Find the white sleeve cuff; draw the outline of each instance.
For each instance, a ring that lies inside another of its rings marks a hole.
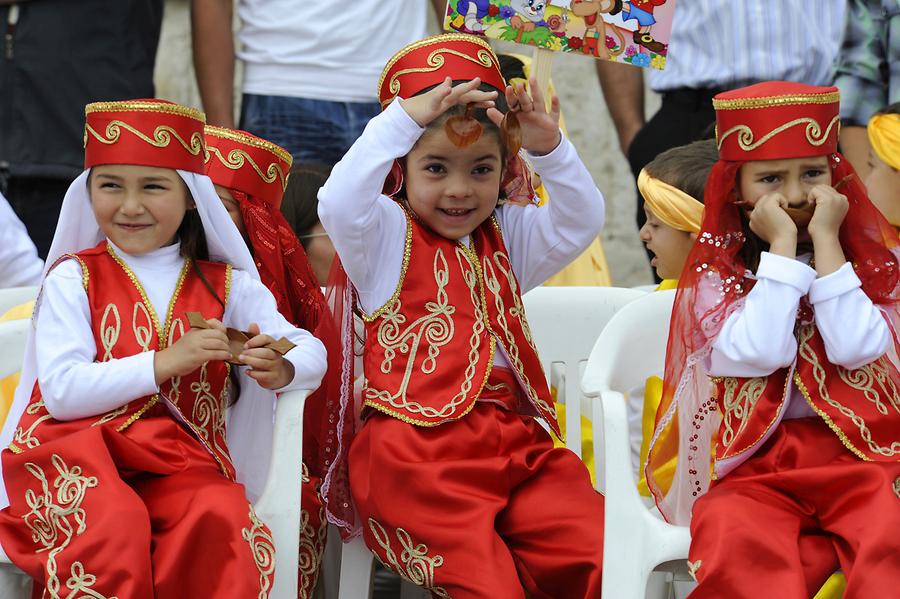
[[[391,127],[390,132],[392,136],[396,136],[413,145],[424,132],[425,128],[421,127],[403,108],[400,100],[396,99],[389,104],[383,113],[385,120],[389,121]]]
[[[861,282],[849,262],[845,262],[838,270],[813,281],[809,290],[809,300],[814,305],[842,295],[857,288],[861,287]]]
[[[796,289],[803,295],[809,292],[810,287],[816,278],[816,271],[810,267],[794,259],[767,252],[762,252],[756,274],[758,279],[767,279],[790,286]]]
[[[574,146],[560,130],[560,142],[553,150],[546,154],[538,155],[527,152],[528,161],[532,164],[535,170],[540,174],[542,168],[558,164],[563,164],[572,159],[572,155],[576,152]]]

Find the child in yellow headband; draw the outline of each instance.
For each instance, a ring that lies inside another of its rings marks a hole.
[[[651,262],[659,277],[665,280],[677,279],[699,230],[703,209],[703,191],[709,171],[718,159],[718,152],[714,140],[702,140],[663,152],[643,169],[638,178],[639,190],[644,199],[644,208],[647,220],[640,230],[640,239],[654,255]],[[671,288],[675,286],[664,282],[661,288]]]
[[[900,102],[890,105],[875,114],[868,123],[867,131],[872,146],[869,155],[870,172],[866,178],[865,183],[870,199],[894,227],[900,229]]]

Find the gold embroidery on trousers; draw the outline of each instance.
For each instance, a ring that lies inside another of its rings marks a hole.
[[[323,507],[318,510],[319,524],[318,528],[314,528],[310,522],[310,513],[306,510],[301,508],[300,537],[300,545],[298,559],[299,581],[298,595],[300,599],[311,599],[313,594],[325,547],[327,530],[327,522]]]
[[[275,551],[274,540],[266,526],[258,517],[252,505],[249,506],[249,517],[252,527],[242,529],[242,537],[250,546],[254,562],[259,572],[260,591],[257,599],[267,599],[272,584],[275,567]]]
[[[50,460],[57,473],[51,484],[44,472],[34,463],[28,462],[23,466],[40,483],[40,490],[28,489],[25,493],[25,502],[31,510],[22,517],[32,534],[32,540],[41,547],[37,552],[47,552],[45,591],[51,599],[90,597],[96,599],[108,599],[90,588],[96,583],[96,576],[85,572],[83,562],[75,561],[71,564],[69,576],[65,581],[66,595],[60,595],[61,583],[57,570],[56,557],[69,546],[73,538],[82,534],[87,529],[87,516],[82,506],[88,489],[98,487],[98,478],[83,475],[81,467],[75,466],[70,469],[59,455],[53,454]]]
[[[42,423],[53,418],[49,413],[37,418],[26,430],[21,427],[17,427],[14,434],[14,443],[23,446],[27,449],[32,449],[40,445],[40,441],[34,435],[36,428]],[[41,411],[45,406],[43,399],[40,399],[27,407],[25,413],[29,415],[35,415]]]
[[[899,498],[900,498],[900,477],[899,477],[894,480],[893,487],[894,494]]]
[[[698,581],[697,577],[697,573],[702,565],[702,560],[697,560],[693,562],[687,561],[688,570],[691,577],[696,581]]]
[[[819,360],[818,356],[809,343],[814,333],[813,327],[808,325],[799,328],[799,357],[805,360],[811,365],[813,377],[817,384],[820,398],[850,420],[859,430],[860,437],[867,445],[870,451],[888,457],[900,454],[900,441],[891,442],[890,447],[883,447],[874,438],[864,419],[856,414],[852,409],[842,404],[830,396],[826,383],[826,373]],[[802,393],[812,407],[826,422],[839,437],[846,447],[865,460],[871,460],[855,447],[843,431],[819,408],[811,400],[805,387],[799,375],[795,374],[795,378]]]
[[[738,391],[738,379],[731,377],[723,377],[724,394],[721,402],[723,407],[723,418],[722,422],[723,428],[721,439],[722,444],[726,447],[730,447],[735,438],[740,436],[744,431],[765,388],[767,379],[763,377],[750,378]]]
[[[401,528],[395,529],[395,534],[402,550],[398,558],[391,546],[391,540],[385,528],[372,518],[368,519],[369,528],[376,542],[385,551],[385,558],[384,565],[392,570],[404,579],[431,592],[433,596],[449,599],[450,595],[444,588],[434,585],[434,577],[435,569],[443,565],[445,559],[440,555],[428,556],[428,546],[423,543],[415,544],[408,532]],[[381,556],[376,553],[381,562]]]

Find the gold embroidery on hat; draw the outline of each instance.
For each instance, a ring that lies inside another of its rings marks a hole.
[[[171,144],[173,138],[189,153],[194,156],[204,153],[205,143],[203,136],[197,131],[192,134],[189,141],[184,140],[174,128],[166,125],[160,125],[154,129],[152,138],[128,124],[120,120],[112,120],[106,125],[105,134],[100,134],[89,124],[85,125],[84,141],[86,147],[89,133],[99,142],[108,145],[116,144],[121,136],[121,129],[129,131],[137,137],[155,147],[166,148]]]
[[[758,140],[754,140],[754,131],[747,125],[736,125],[719,136],[717,146],[720,150],[726,139],[733,134],[738,133],[737,143],[743,151],[752,151],[761,146],[772,138],[780,133],[797,125],[806,124],[805,136],[809,144],[817,147],[822,145],[829,139],[831,130],[836,124],[839,128],[840,117],[834,115],[824,132],[819,124],[815,119],[807,117],[795,119],[776,128],[765,135]]]
[[[287,182],[287,176],[278,163],[274,162],[270,164],[264,174],[260,167],[252,157],[245,151],[241,149],[233,149],[227,152],[227,157],[223,156],[219,148],[212,146],[208,146],[206,163],[208,162],[214,154],[222,165],[231,170],[239,170],[244,167],[245,163],[249,163],[252,168],[265,183],[272,183],[279,179],[282,191],[286,188]]]
[[[391,76],[389,83],[389,89],[392,95],[396,96],[400,93],[401,85],[397,78],[412,73],[421,73],[432,72],[441,69],[445,63],[444,53],[454,55],[471,62],[479,64],[487,68],[495,67],[499,69],[499,67],[495,61],[493,52],[486,50],[478,50],[475,57],[466,54],[458,51],[447,48],[439,48],[428,55],[426,61],[427,67],[413,67],[398,71]]]

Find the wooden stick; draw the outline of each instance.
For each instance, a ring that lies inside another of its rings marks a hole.
[[[545,99],[546,109],[549,110],[551,99],[549,91],[549,84],[553,61],[555,54],[553,51],[537,48],[535,48],[532,60],[531,72],[531,76],[537,80],[537,84]]]

